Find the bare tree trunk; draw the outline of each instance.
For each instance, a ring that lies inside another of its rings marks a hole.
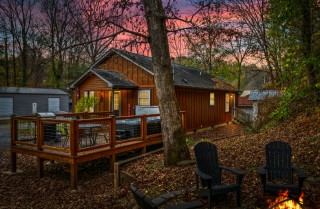
[[[160,109],[162,130],[164,143],[164,152],[165,166],[170,166],[175,165],[180,161],[190,159],[190,154],[185,139],[186,139],[185,132],[182,125],[180,110],[177,102],[174,85],[173,84],[173,75],[171,66],[166,24],[165,25],[166,18],[161,0],[142,0],[145,8],[145,16],[147,21],[149,36],[149,42],[151,47],[153,67],[155,75],[154,77],[157,91],[156,91],[159,102]]]
[[[16,86],[17,84],[17,79],[16,62],[15,52],[16,44],[16,39],[15,26],[13,21],[14,21],[12,17],[10,20],[11,29],[10,30],[12,37],[12,56],[13,72],[13,86]]]
[[[8,48],[8,35],[6,29],[4,29],[4,45],[5,61],[5,70],[6,82],[5,82],[7,87],[8,86],[10,85],[9,67],[9,63]]]

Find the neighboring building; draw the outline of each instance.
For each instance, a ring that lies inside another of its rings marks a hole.
[[[276,90],[245,90],[239,97],[238,104],[238,108],[240,109],[247,114],[250,115],[251,120],[254,120],[258,115],[258,105],[259,101],[268,97],[273,97],[279,94],[280,94],[280,92]]]
[[[22,116],[35,114],[37,112],[62,112],[60,111],[69,112],[69,94],[58,89],[31,88],[17,87],[0,87],[0,117],[7,117],[11,115],[15,115]]]
[[[252,119],[253,109],[253,101],[249,100],[249,97],[250,91],[245,91],[239,96],[238,101],[238,108],[244,112],[245,113],[249,115],[250,115],[251,120]]]
[[[100,100],[99,104],[95,107],[95,111],[113,111],[120,116],[134,115],[134,110],[135,106],[157,106],[158,102],[155,88],[154,75],[151,58],[137,54],[115,49],[111,49],[95,63],[81,76],[70,85],[72,91],[72,97],[74,106],[81,97],[92,95],[96,96]],[[229,84],[214,77],[196,68],[187,67],[172,62],[173,72],[173,79],[176,91],[177,98],[181,111],[186,111],[186,126],[187,130],[195,130],[233,121],[232,120],[232,107],[236,105],[237,90]]]

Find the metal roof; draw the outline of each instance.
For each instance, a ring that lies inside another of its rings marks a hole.
[[[0,93],[3,94],[42,94],[59,95],[67,95],[69,94],[59,89],[55,89],[37,88],[17,87],[0,87]]]
[[[263,99],[267,97],[272,97],[277,95],[280,94],[280,91],[276,90],[254,90],[250,91],[250,92],[248,100],[255,101]]]

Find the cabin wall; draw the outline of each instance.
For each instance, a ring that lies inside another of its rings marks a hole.
[[[177,98],[181,111],[186,111],[186,127],[189,131],[213,126],[219,124],[226,123],[232,121],[232,93],[229,93],[230,97],[230,105],[229,112],[225,112],[225,94],[229,92],[219,91],[214,91],[215,95],[215,105],[210,107],[210,90],[203,90],[188,88],[176,87],[176,92]],[[138,85],[139,89],[127,90],[122,89],[116,90],[121,92],[121,116],[134,115],[134,108],[138,103],[138,90],[145,89],[151,89],[151,105],[157,107],[158,103],[153,75],[135,64],[116,54],[113,54],[97,66],[98,69],[109,70],[113,70],[123,75],[130,80]],[[83,91],[96,91],[97,97],[101,99],[96,111],[106,111],[110,110],[109,96],[109,92],[111,89],[105,82],[95,75],[90,75],[83,81],[80,84],[76,89],[76,93],[73,92],[73,99],[77,99],[77,93],[81,96]]]
[[[153,75],[149,73],[140,67],[133,63],[116,54],[113,55],[109,57],[97,67],[99,69],[112,70],[116,71],[120,73],[130,80],[135,83],[141,88],[145,88],[154,87],[154,80]]]
[[[113,70],[123,75],[130,80],[138,85],[140,87],[136,90],[132,91],[120,90],[121,92],[122,110],[121,108],[122,115],[130,115],[134,114],[134,108],[137,104],[138,100],[138,90],[143,89],[147,89],[151,90],[151,106],[157,106],[158,103],[153,75],[149,73],[140,67],[133,63],[116,54],[114,54],[106,59],[102,63],[98,65],[97,69]]]
[[[214,93],[215,95],[215,105],[210,106],[210,92],[214,92],[208,90],[200,90],[181,88],[176,88],[176,92],[177,98],[181,111],[186,111],[186,116],[187,120],[186,125],[187,130],[193,130],[210,127],[219,124],[226,123],[232,121],[231,97],[230,93],[230,107],[229,112],[225,112],[225,94],[228,92],[216,91]]]
[[[109,85],[108,84],[97,76],[93,74],[90,74],[85,80],[80,83],[78,87],[78,91],[82,92],[85,91],[95,91],[108,90],[111,88],[107,86]]]

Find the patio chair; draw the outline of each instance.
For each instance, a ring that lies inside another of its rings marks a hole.
[[[264,194],[266,193],[275,195],[280,190],[288,190],[290,194],[296,194],[296,195],[300,194],[302,186],[304,181],[307,177],[299,168],[292,166],[291,162],[292,150],[291,146],[288,143],[280,141],[274,141],[269,143],[265,146],[266,156],[266,165],[261,165],[258,169],[258,173],[262,181]],[[298,178],[298,184],[294,184],[294,173],[296,173]]]
[[[97,130],[96,131],[97,136],[95,136],[99,139],[101,137],[103,137],[106,143],[109,143],[110,133],[110,129],[109,124],[104,124],[106,123],[102,124],[100,128]]]
[[[63,142],[63,147],[66,148],[67,144],[70,139],[69,129],[67,124],[63,124],[62,126],[63,128],[64,134],[61,136],[64,137]]]
[[[200,196],[208,198],[209,209],[211,209],[212,205],[212,200],[217,197],[225,195],[230,192],[237,192],[237,205],[240,206],[241,190],[242,179],[245,174],[244,172],[235,170],[235,169],[219,165],[217,149],[215,145],[211,143],[207,142],[200,142],[195,145],[194,149],[197,167],[195,170],[196,176],[196,186]],[[223,184],[221,177],[221,170],[225,170],[232,173],[236,175],[236,182],[232,184]],[[201,187],[199,190],[199,176],[201,180]]]
[[[130,185],[130,189],[133,195],[136,202],[140,209],[158,209],[160,204],[164,203],[161,200],[158,204],[157,201],[154,201],[159,198],[156,198],[155,200],[151,200],[142,193],[142,192],[132,185]],[[176,205],[167,207],[164,209],[193,209],[202,208],[204,207],[202,203],[198,201],[194,201],[190,202],[183,203]],[[165,197],[163,200],[165,201]]]

